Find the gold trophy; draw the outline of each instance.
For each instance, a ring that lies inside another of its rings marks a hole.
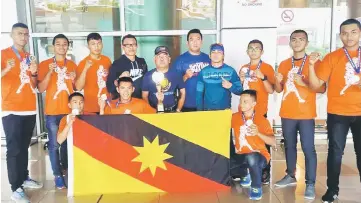
[[[157,90],[157,93],[161,93],[162,85],[162,84],[165,79],[164,74],[160,72],[155,71],[152,75],[152,80],[155,82]],[[158,100],[157,111],[159,113],[164,113],[164,106],[162,101]]]

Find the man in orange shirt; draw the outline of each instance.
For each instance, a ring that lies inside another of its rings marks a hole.
[[[261,114],[256,112],[255,107],[257,103],[257,95],[255,90],[244,90],[241,94],[239,107],[240,111],[232,115],[232,138],[234,145],[236,155],[235,156],[236,164],[231,168],[236,167],[247,173],[242,174],[240,183],[242,187],[247,187],[251,186],[250,199],[255,200],[260,200],[262,197],[262,171],[270,160],[271,156],[266,147],[266,144],[273,146],[277,143],[273,135],[273,130],[268,120]]]
[[[40,188],[44,185],[29,178],[28,163],[28,150],[36,121],[36,94],[35,90],[37,82],[37,75],[38,67],[36,63],[24,49],[29,39],[29,33],[27,25],[21,23],[17,23],[12,26],[11,36],[13,40],[14,45],[1,51],[1,76],[2,118],[3,126],[6,138],[6,148],[7,146],[6,158],[8,177],[12,191],[11,199],[18,202],[30,202],[28,197],[24,192],[23,188]]]
[[[360,71],[361,59],[361,49],[360,45],[361,31],[361,23],[355,19],[349,19],[340,24],[340,38],[343,43],[343,47],[326,55],[319,68],[310,63],[309,75],[310,85],[314,90],[328,82],[328,101],[327,110],[328,114],[327,118],[328,138],[329,143],[327,163],[327,183],[328,189],[326,193],[321,199],[325,202],[332,202],[337,198],[339,191],[339,178],[340,174],[342,157],[346,142],[347,135],[350,128],[353,136],[354,147],[357,159],[357,166],[360,174],[361,172],[361,83],[361,75]],[[315,60],[319,57],[314,56]]]
[[[103,46],[102,37],[97,33],[90,33],[87,38],[88,47],[90,51],[90,55],[85,58],[80,62],[76,71],[77,78],[76,81],[75,86],[78,91],[84,89],[84,97],[86,98],[84,107],[86,112],[99,113],[98,98],[103,94],[107,94],[106,81],[109,69],[111,65],[111,61],[108,57],[101,54]]]
[[[282,129],[285,142],[285,149],[287,169],[286,171],[287,175],[282,179],[274,184],[277,186],[282,187],[297,184],[295,173],[297,157],[297,137],[299,131],[300,137],[302,149],[305,155],[306,174],[305,175],[306,183],[305,198],[310,199],[315,199],[315,184],[317,164],[317,157],[314,144],[315,121],[316,113],[316,91],[309,88],[308,81],[308,69],[310,64],[318,65],[320,61],[315,61],[305,53],[305,49],[308,44],[308,34],[303,30],[295,30],[290,37],[290,46],[294,52],[292,57],[281,62],[276,77],[275,90],[279,93],[283,91],[283,97],[280,112],[280,116],[282,120]]]
[[[100,115],[113,114],[147,114],[156,113],[156,110],[151,107],[147,102],[141,99],[136,98],[132,98],[132,95],[135,90],[135,88],[133,84],[133,80],[129,77],[122,77],[117,80],[118,87],[116,89],[120,96],[119,99],[114,100],[110,101],[105,98],[99,98]]]
[[[59,146],[56,140],[56,138],[60,121],[64,115],[70,114],[70,109],[68,105],[68,96],[74,92],[73,86],[74,84],[76,65],[73,61],[67,59],[66,54],[68,50],[69,42],[68,38],[64,34],[59,34],[54,37],[53,41],[55,56],[40,63],[39,67],[38,88],[41,93],[46,91],[45,104],[45,112],[46,126],[48,130],[48,137],[49,141],[48,143],[49,155],[54,177],[55,175],[55,184],[58,189],[62,189],[66,187],[63,178],[60,165],[59,154]],[[61,145],[62,154],[66,154],[66,141]],[[66,164],[64,160],[63,165],[64,169],[66,169]]]
[[[274,71],[273,67],[261,60],[264,50],[263,43],[259,40],[253,40],[248,43],[247,53],[250,58],[250,63],[242,66],[239,72],[241,82],[244,90],[251,89],[257,91],[257,104],[255,108],[256,114],[261,114],[267,117],[268,105],[268,96],[274,92],[273,86],[275,82]],[[262,179],[263,184],[269,184],[270,178],[270,167],[271,169],[270,162],[263,172]],[[270,146],[266,146],[269,152],[270,154]]]

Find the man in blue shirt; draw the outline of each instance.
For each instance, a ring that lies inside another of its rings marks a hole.
[[[199,29],[193,29],[188,32],[187,37],[187,45],[189,50],[178,57],[174,63],[173,62],[172,70],[175,70],[183,76],[183,80],[185,84],[186,95],[185,102],[182,112],[188,112],[197,110],[196,105],[196,93],[197,77],[199,73],[202,69],[210,64],[210,59],[208,55],[200,51],[202,44],[202,35]]]
[[[154,60],[157,68],[146,73],[143,80],[142,93],[142,98],[150,104],[153,108],[157,109],[158,105],[162,103],[164,108],[164,112],[180,112],[183,107],[185,99],[185,85],[181,75],[175,71],[169,71],[169,65],[171,60],[168,48],[164,46],[160,46],[155,49],[155,55]],[[155,75],[159,76],[160,74],[162,77],[158,84],[154,81]],[[179,90],[179,97],[177,96],[176,91]],[[157,85],[160,89],[158,91]]]
[[[222,44],[215,43],[211,45],[210,49],[210,53],[211,65],[208,66],[201,70],[198,76],[197,87],[196,101],[197,105],[197,110],[222,110],[231,108],[231,92],[239,96],[242,91],[242,87],[239,76],[235,70],[230,66],[224,63],[224,48]]]

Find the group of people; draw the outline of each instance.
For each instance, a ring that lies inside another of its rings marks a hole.
[[[30,202],[23,188],[41,188],[43,184],[30,178],[28,170],[28,149],[35,125],[36,117],[36,89],[41,93],[46,91],[45,108],[49,155],[56,187],[60,189],[66,188],[64,177],[67,170],[66,147],[66,139],[76,116],[83,114],[124,114],[169,113],[231,109],[231,94],[240,95],[239,112],[233,114],[231,123],[232,129],[230,155],[231,161],[230,174],[234,180],[239,179],[241,186],[250,188],[250,199],[257,200],[262,199],[262,184],[268,184],[270,179],[270,147],[276,144],[272,127],[267,119],[268,95],[283,92],[283,96],[280,114],[284,139],[287,168],[285,177],[275,183],[276,186],[282,187],[296,184],[297,136],[299,132],[306,168],[306,183],[305,198],[314,199],[317,162],[317,157],[314,143],[316,108],[316,93],[324,93],[328,87],[328,108],[327,125],[329,145],[327,164],[327,193],[321,198],[325,202],[332,202],[337,198],[342,156],[348,132],[351,128],[359,173],[361,170],[361,82],[360,78],[361,50],[360,46],[361,30],[360,22],[354,19],[349,19],[340,24],[340,37],[344,46],[325,56],[321,62],[319,53],[305,54],[309,35],[303,30],[295,30],[290,36],[290,46],[293,51],[293,55],[281,63],[276,73],[272,66],[261,60],[264,50],[263,43],[259,40],[250,40],[246,52],[250,59],[248,64],[242,65],[238,73],[234,68],[224,63],[225,50],[222,44],[216,43],[211,45],[209,54],[201,52],[202,35],[199,29],[191,29],[187,35],[188,51],[179,56],[172,64],[169,49],[165,46],[158,46],[154,52],[155,69],[149,70],[145,59],[136,56],[138,43],[135,36],[127,35],[122,38],[123,55],[112,63],[107,56],[102,55],[103,44],[101,36],[97,33],[88,34],[87,41],[90,54],[77,65],[66,57],[69,44],[68,38],[62,34],[56,35],[53,40],[55,56],[42,62],[38,65],[35,57],[24,51],[29,38],[28,27],[22,23],[13,24],[11,35],[14,45],[1,51],[2,104],[3,122],[7,145],[7,165],[9,181],[13,192],[11,198],[17,202]]]

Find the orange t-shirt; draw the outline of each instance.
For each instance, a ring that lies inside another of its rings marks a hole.
[[[117,104],[119,100],[113,100],[106,105],[104,112],[105,115],[110,114],[149,114],[156,113],[156,110],[151,107],[147,102],[141,99],[136,98],[132,98],[130,102],[131,103],[123,104]]]
[[[232,121],[231,126],[232,124],[233,135],[232,137],[235,148],[236,154],[246,154],[254,152],[259,152],[267,159],[267,163],[270,159],[270,155],[267,149],[264,141],[258,136],[248,136],[247,133],[247,126],[246,126],[241,112],[237,112],[232,115]],[[274,136],[273,130],[269,122],[263,115],[258,113],[254,116],[253,123],[258,127],[258,131],[264,135],[269,136]],[[244,118],[248,120],[252,118]]]
[[[91,60],[93,64],[88,71],[85,78],[84,95],[85,98],[84,103],[84,110],[88,112],[99,112],[98,98],[103,94],[108,94],[106,87],[106,81],[111,63],[110,59],[107,56],[101,55],[100,60],[95,60],[88,56],[82,60],[79,64],[76,70],[76,74],[79,78],[85,67],[86,61]]]
[[[57,61],[58,66],[54,71],[51,76],[49,83],[46,90],[45,105],[45,115],[52,115],[69,114],[71,109],[68,106],[68,96],[74,92],[73,86],[73,82],[68,76],[68,74],[75,71],[77,67],[75,63],[70,60],[66,60],[66,67],[64,67],[64,61]],[[39,82],[42,82],[49,70],[49,66],[53,61],[53,57],[49,59],[44,61],[40,63],[39,68],[39,73],[38,78]]]
[[[308,87],[300,86],[295,83],[294,80],[293,74],[298,72],[299,68],[302,64],[303,58],[299,60],[295,60],[295,68],[292,68],[291,57],[289,59],[282,61],[279,67],[278,72],[283,75],[283,79],[282,83],[284,87],[283,91],[283,95],[280,112],[280,117],[284,118],[295,119],[312,119],[316,117],[316,92]],[[307,57],[301,74],[305,83],[308,84],[309,62],[309,57]],[[321,64],[318,60],[315,65],[315,70]]]
[[[36,93],[35,88],[31,84],[31,73],[28,69],[28,65],[26,65],[26,61],[25,57],[30,54],[23,52],[19,52],[19,53],[23,60],[22,62],[18,59],[14,51],[9,47],[1,51],[1,70],[5,69],[9,59],[15,59],[15,65],[5,76],[1,78],[1,87],[2,107],[2,111],[14,111],[18,112],[31,111],[36,111]]]
[[[318,77],[322,80],[328,83],[328,99],[327,112],[333,114],[348,116],[361,116],[361,89],[356,85],[360,81],[361,73],[357,75],[352,66],[349,62],[347,57],[344,52],[345,51],[341,48],[337,50],[326,55],[320,66],[315,70]],[[359,64],[357,57],[358,57],[358,51],[348,51],[355,64]]]
[[[68,115],[65,115],[61,120],[59,124],[58,131],[57,135],[58,134],[59,134],[63,131],[67,124],[67,119]],[[85,112],[81,115],[95,115],[97,114]]]
[[[243,82],[243,88],[244,90],[249,89],[256,90],[257,92],[257,104],[255,108],[255,111],[259,114],[265,115],[267,113],[268,109],[268,98],[269,94],[266,90],[262,80],[257,78],[255,75],[255,70],[257,69],[257,65],[251,65],[250,70],[250,75],[253,77],[249,78],[245,78],[247,79]],[[267,80],[273,85],[275,82],[275,74],[274,70],[272,66],[264,62],[262,62],[260,66],[260,70],[266,77],[267,75]],[[248,72],[249,68],[249,64],[245,64],[247,65],[242,66],[240,70],[241,71]]]

